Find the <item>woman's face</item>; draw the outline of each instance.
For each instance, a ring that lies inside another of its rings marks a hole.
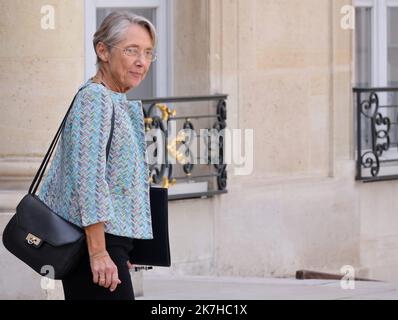
[[[129,27],[125,35],[125,39],[117,44],[116,47],[111,47],[108,62],[110,75],[119,87],[125,92],[138,86],[142,82],[146,75],[151,64],[151,60],[146,59],[144,55],[146,51],[153,50],[152,40],[148,31],[146,28],[140,25],[134,24]],[[141,53],[138,57],[130,56],[125,53],[125,49],[133,50],[137,50]]]

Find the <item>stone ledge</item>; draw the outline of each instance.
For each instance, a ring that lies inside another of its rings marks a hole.
[[[39,168],[43,158],[35,157],[2,157],[0,160],[0,177],[29,177],[35,174]]]
[[[38,170],[43,159],[36,157],[2,157],[0,160],[0,189],[7,190],[19,189],[23,189],[28,190],[29,187],[34,177]]]

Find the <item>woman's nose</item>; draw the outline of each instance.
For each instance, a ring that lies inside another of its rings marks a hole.
[[[143,65],[142,62],[138,61],[136,63],[135,61],[134,67],[137,69],[143,69]]]
[[[137,58],[135,62],[136,66],[143,66],[145,62],[145,59],[143,55],[141,55],[138,57]]]

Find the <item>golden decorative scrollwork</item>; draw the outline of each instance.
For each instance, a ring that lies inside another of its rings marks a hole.
[[[176,109],[172,110],[167,107],[167,105],[163,104],[156,104],[156,106],[162,113],[162,119],[163,121],[167,121],[168,120],[170,116],[173,116],[173,118],[176,114]]]
[[[172,186],[176,184],[176,179],[172,179],[171,181],[167,178],[169,177],[163,176],[163,180],[162,187],[165,188],[170,188],[168,187]]]

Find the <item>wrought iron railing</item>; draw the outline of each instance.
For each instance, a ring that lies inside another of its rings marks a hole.
[[[226,127],[227,114],[226,109],[226,103],[227,95],[213,95],[211,96],[181,97],[173,97],[142,100],[144,110],[147,145],[147,150],[150,172],[150,179],[152,184],[169,188],[169,200],[209,197],[227,192],[227,166],[224,162],[224,143],[223,132]],[[220,157],[212,157],[215,153]]]
[[[354,88],[356,111],[356,136],[357,140],[356,171],[356,180],[368,182],[398,179],[398,88]]]

